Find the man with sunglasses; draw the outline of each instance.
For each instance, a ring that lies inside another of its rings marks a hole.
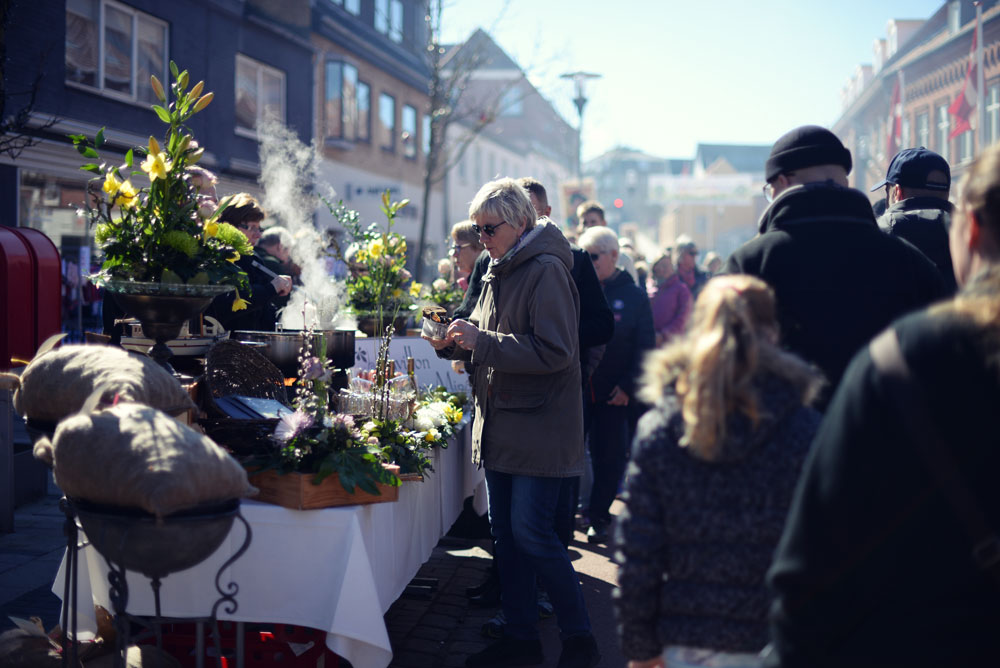
[[[536,576],[550,596],[563,639],[559,668],[593,668],[600,659],[577,574],[555,530],[555,515],[563,479],[581,474],[583,462],[583,436],[578,335],[579,297],[570,273],[573,262],[569,244],[554,222],[539,219],[523,187],[509,177],[485,184],[473,200],[469,214],[491,259],[482,291],[471,317],[452,321],[445,339],[429,341],[441,356],[472,361],[475,408],[471,458],[485,468],[496,561],[500,571],[502,605],[507,622],[502,638],[466,660],[466,666],[504,666],[537,665],[544,661],[537,628]]]
[[[732,253],[724,273],[745,273],[762,278],[774,288],[784,346],[819,367],[828,378],[827,394],[820,400],[823,405],[839,382],[852,356],[895,318],[947,295],[945,285],[933,264],[912,245],[879,231],[869,199],[865,194],[848,186],[848,175],[852,167],[852,155],[832,132],[819,126],[802,126],[783,135],[774,145],[765,166],[765,195],[771,203],[758,221],[759,235]]]

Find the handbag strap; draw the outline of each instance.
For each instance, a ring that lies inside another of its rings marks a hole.
[[[990,575],[1000,587],[1000,537],[990,525],[985,515],[965,484],[955,459],[930,417],[930,405],[919,382],[915,379],[903,355],[895,329],[889,328],[869,343],[869,353],[875,367],[885,381],[893,404],[933,478],[945,495],[973,540],[972,556],[978,568]]]

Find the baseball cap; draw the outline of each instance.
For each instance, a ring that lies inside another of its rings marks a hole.
[[[870,190],[873,192],[889,184],[900,185],[904,187],[918,188],[931,190],[948,191],[950,187],[950,167],[947,161],[940,155],[924,147],[906,149],[898,153],[890,162],[885,179]],[[929,181],[928,176],[935,171],[943,173],[945,178],[943,182],[939,180]]]

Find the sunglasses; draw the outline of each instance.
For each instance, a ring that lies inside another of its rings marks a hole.
[[[491,238],[495,236],[497,228],[507,223],[507,221],[502,221],[494,225],[474,225],[473,228],[477,235],[485,234],[486,236]]]
[[[454,245],[450,246],[449,250],[449,254],[454,255],[459,254],[462,249],[466,248],[471,246],[473,244],[461,244],[459,245]]]
[[[602,253],[590,253],[590,256],[593,262],[595,262],[600,258],[601,254]]]

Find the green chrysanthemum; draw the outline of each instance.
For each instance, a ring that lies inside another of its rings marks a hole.
[[[167,245],[176,250],[183,253],[189,257],[193,257],[198,253],[199,247],[198,241],[192,236],[180,230],[171,230],[164,234],[163,238],[163,242]]]
[[[219,223],[217,232],[215,238],[223,244],[232,248],[242,255],[251,255],[253,252],[253,248],[244,233],[234,226],[228,223]]]
[[[95,241],[99,246],[103,246],[107,241],[113,237],[114,233],[114,227],[109,223],[100,223],[95,228]]]

